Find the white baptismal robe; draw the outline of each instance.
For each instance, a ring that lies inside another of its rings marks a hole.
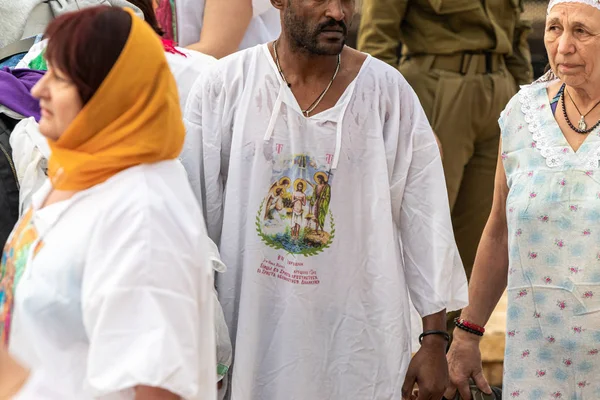
[[[205,213],[209,235],[217,242],[228,273],[218,275],[217,288],[235,346],[232,392],[232,400],[364,400],[400,399],[402,383],[411,357],[410,298],[421,315],[462,308],[467,304],[467,283],[452,231],[446,189],[438,146],[416,95],[399,72],[370,56],[334,107],[305,119],[290,89],[282,81],[266,44],[234,54],[216,63],[192,88],[185,112],[187,135],[182,160]]]

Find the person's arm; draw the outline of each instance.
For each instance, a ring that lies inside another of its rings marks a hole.
[[[135,395],[135,400],[180,400],[181,397],[163,389],[158,388],[154,387],[144,386],[140,386],[136,388]]]
[[[249,25],[253,15],[252,0],[206,0],[201,34],[198,42],[188,46],[186,48],[210,55],[216,58],[222,58],[237,51]]]
[[[414,90],[405,82],[397,90],[399,96],[383,102],[391,107],[380,112],[390,116],[384,126],[384,139],[389,163],[393,164],[390,179],[391,186],[392,214],[397,228],[403,254],[404,264],[403,272],[406,278],[411,300],[421,317],[437,314],[444,310],[451,311],[463,308],[467,302],[467,283],[466,276],[457,248],[452,228],[446,184],[439,150],[435,137]]]
[[[412,359],[408,369],[402,389],[402,393],[403,399],[412,399],[411,394],[415,384],[418,383],[419,399],[438,399],[442,394],[448,381],[448,369],[445,356],[448,343],[444,337],[436,334],[425,336],[422,341],[421,347]],[[439,312],[422,318],[423,328],[424,332],[436,330],[437,331],[446,331],[446,311],[443,310]]]
[[[362,13],[357,45],[358,50],[369,54],[374,57],[383,61],[394,67],[398,67],[398,60],[397,51],[400,44],[400,27],[406,11],[408,0],[363,0]]]
[[[506,215],[506,202],[508,194],[508,186],[500,154],[496,171],[494,197],[491,213],[485,228],[479,245],[469,286],[469,294],[470,304],[461,312],[461,317],[480,326],[485,326],[503,293],[507,285],[508,267],[508,229]],[[480,337],[459,329],[455,329],[453,343],[448,356],[450,372],[450,378],[452,385],[446,393],[446,397],[451,398],[457,387],[463,400],[470,400],[469,378],[473,377],[479,389],[487,393],[491,392],[488,384],[483,375],[481,356],[479,349]]]
[[[111,207],[95,225],[86,250],[81,289],[81,310],[89,345],[87,359],[86,384],[93,396],[100,397],[130,389],[135,390],[135,400],[211,397],[216,390],[215,334],[212,298],[213,273],[208,242],[201,214],[193,198],[189,198],[186,193],[170,193],[158,195],[152,183],[140,185],[139,195]],[[171,175],[184,174],[183,167]]]
[[[61,384],[55,380],[48,377],[37,376],[30,382],[30,372],[13,358],[10,355],[4,347],[0,347],[0,399],[27,400],[40,400],[63,399],[66,393],[59,394],[46,390],[50,387]],[[144,386],[136,387],[135,400],[180,400],[180,397],[162,389]]]
[[[495,182],[494,199],[491,213],[485,228],[479,245],[469,288],[469,298],[473,301],[462,311],[461,316],[467,320],[484,327],[487,322],[506,288],[508,273],[508,229],[506,215],[506,202],[509,190],[507,184],[506,177],[501,158],[499,154]]]
[[[188,175],[188,179],[204,214],[208,234],[214,243],[219,247],[224,213],[223,205],[226,180],[225,174],[228,164],[228,160],[224,158],[224,152],[229,150],[223,147],[223,141],[230,143],[234,113],[231,102],[234,96],[228,92],[225,86],[222,71],[212,67],[196,81],[190,92],[184,113],[184,122],[186,129],[186,136],[184,148],[180,156],[181,161]]]
[[[393,155],[391,179],[392,213],[398,230],[404,261],[403,270],[412,303],[422,317],[424,331],[433,330],[446,331],[446,310],[451,311],[464,307],[467,302],[467,284],[466,277],[453,234],[446,186],[440,153],[432,130],[416,95],[405,81],[397,90],[399,95],[390,92],[391,100],[382,100],[382,104],[390,104],[390,109],[380,111],[390,116],[384,126],[384,139],[388,153]],[[419,350],[409,365],[402,391],[407,400],[415,382],[419,387],[419,399],[441,398],[448,378],[448,372],[445,354],[447,343],[443,335],[433,334],[425,337]]]
[[[523,20],[520,16],[516,22],[513,39],[513,50],[512,55],[506,57],[505,61],[508,69],[518,85],[530,84],[533,80],[533,70],[531,62],[531,55],[528,41],[527,39],[532,29],[530,21]],[[523,11],[523,5],[521,0],[520,8],[521,14]]]
[[[29,371],[11,357],[3,345],[0,345],[0,399],[6,399],[13,398],[25,385],[29,378]]]

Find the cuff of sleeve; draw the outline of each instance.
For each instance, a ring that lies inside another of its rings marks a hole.
[[[210,256],[209,258],[212,264],[212,266],[213,270],[217,272],[222,273],[226,272],[226,267],[224,263],[216,256]]]
[[[463,310],[468,304],[468,300],[460,298],[456,298],[448,301],[446,305],[434,304],[429,305],[425,306],[421,305],[418,310],[419,313],[422,318],[435,314],[445,309],[447,314],[453,311]]]
[[[435,314],[445,309],[447,313],[460,310],[464,308],[468,305],[468,287],[465,279],[463,284],[456,282],[448,292],[442,295],[432,296],[428,298],[421,296],[417,299],[413,299],[413,303],[420,316],[424,317]]]

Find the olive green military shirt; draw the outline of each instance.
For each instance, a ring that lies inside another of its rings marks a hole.
[[[522,0],[363,0],[362,14],[358,40],[358,49],[394,66],[398,65],[397,50],[401,42],[403,46],[403,54],[446,54],[485,51],[506,55],[506,65],[518,84],[531,83],[533,76],[529,46],[526,39],[531,29],[530,23],[521,20]]]

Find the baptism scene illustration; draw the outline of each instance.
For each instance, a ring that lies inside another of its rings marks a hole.
[[[296,155],[282,162],[279,168],[274,167],[273,174],[273,181],[261,205],[256,218],[256,227],[259,235],[264,242],[271,247],[284,250],[289,253],[313,256],[328,248],[332,242],[335,234],[335,226],[332,212],[329,208],[331,200],[331,181],[333,176],[328,165],[321,165],[314,159],[306,155]]]

